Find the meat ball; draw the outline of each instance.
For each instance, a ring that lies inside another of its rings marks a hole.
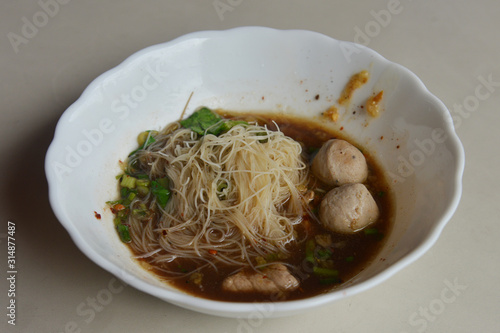
[[[350,234],[359,230],[376,221],[379,216],[379,209],[374,199],[366,187],[362,184],[347,184],[342,186],[335,188],[327,193],[320,204],[319,217],[324,226],[335,232]]]
[[[335,186],[339,186],[351,183],[360,183],[366,180],[368,173],[368,169],[365,157],[356,147],[344,140],[336,139],[331,139],[323,145],[315,157],[312,163],[312,172],[317,178],[328,185]]]
[[[270,294],[287,291],[293,291],[299,287],[299,281],[288,271],[287,267],[281,264],[274,264],[262,270],[262,273],[258,272],[252,272],[242,271],[228,277],[223,281],[222,288],[227,291],[238,293],[244,293],[255,292],[263,294]]]

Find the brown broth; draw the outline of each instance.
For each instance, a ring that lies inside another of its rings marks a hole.
[[[303,221],[296,229],[299,239],[310,238],[320,234],[332,234],[333,246],[327,248],[332,251],[331,259],[334,264],[334,268],[339,271],[340,282],[331,284],[323,284],[320,278],[312,274],[312,266],[305,259],[305,241],[290,246],[293,255],[283,261],[292,265],[297,268],[291,272],[300,281],[300,287],[296,290],[285,295],[263,295],[255,293],[238,293],[224,292],[221,287],[223,279],[235,272],[239,267],[218,265],[218,271],[209,268],[201,270],[203,277],[201,284],[194,284],[189,277],[174,279],[152,265],[146,265],[162,279],[168,283],[186,292],[203,298],[226,301],[243,302],[266,301],[277,301],[301,299],[320,294],[332,289],[341,287],[343,283],[356,275],[365,268],[380,250],[391,229],[392,215],[392,205],[389,187],[382,170],[368,152],[362,150],[369,166],[369,177],[365,183],[378,205],[381,213],[378,221],[368,227],[379,231],[375,234],[367,234],[361,231],[351,235],[340,234],[329,231],[320,224],[317,216],[305,216]],[[240,120],[256,121],[261,125],[266,125],[274,131],[278,128],[288,136],[302,143],[305,153],[314,152],[326,141],[332,138],[338,138],[345,139],[356,146],[356,143],[322,126],[315,122],[293,117],[261,114],[257,115],[253,114],[230,113],[226,111],[218,111],[223,117]],[[190,271],[196,268],[192,262],[182,259],[176,259],[174,264],[186,271]],[[311,183],[324,191],[323,195],[332,188],[318,182],[311,176]],[[311,207],[315,215],[321,199],[322,195],[316,195]],[[145,264],[149,261],[142,259]]]

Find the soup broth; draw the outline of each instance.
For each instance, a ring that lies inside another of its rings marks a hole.
[[[314,194],[298,224],[293,225],[294,240],[285,244],[288,254],[272,253],[257,259],[266,264],[276,262],[285,263],[293,276],[299,281],[300,285],[297,289],[286,293],[266,294],[255,292],[237,293],[226,291],[221,287],[224,279],[242,269],[241,265],[233,265],[215,262],[217,269],[208,264],[200,270],[199,263],[188,258],[177,258],[169,262],[157,262],[154,255],[146,256],[130,247],[142,265],[167,283],[188,293],[204,298],[225,301],[243,302],[296,300],[320,294],[335,288],[341,288],[343,284],[364,269],[380,250],[391,229],[392,217],[392,204],[389,186],[383,171],[368,152],[354,142],[349,142],[361,150],[367,161],[369,173],[364,184],[372,195],[380,211],[380,215],[377,221],[366,228],[351,234],[346,234],[333,232],[324,227],[319,220],[318,211],[322,198],[333,188],[322,183],[309,172],[307,186]],[[233,113],[225,111],[217,111],[222,117],[236,121],[256,122],[274,131],[279,130],[302,145],[302,157],[309,164],[317,150],[329,139],[336,138],[347,140],[338,133],[332,131],[312,121],[283,115]],[[256,267],[246,267],[242,271],[253,272]],[[155,223],[156,214],[149,223]],[[328,274],[315,274],[324,270]],[[336,275],[327,272],[337,272]]]

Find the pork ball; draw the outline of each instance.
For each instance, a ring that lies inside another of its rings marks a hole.
[[[344,140],[336,139],[331,139],[323,145],[315,157],[312,163],[312,172],[318,179],[327,184],[333,186],[339,186],[351,183],[360,183],[366,180],[368,173],[368,169],[365,157],[356,147]]]
[[[263,294],[270,294],[277,293],[281,291],[293,291],[299,287],[299,281],[291,274],[286,266],[282,264],[274,264],[263,269],[262,272],[251,272],[241,271],[228,277],[223,281],[222,288],[227,291],[239,293],[257,292]]]
[[[335,188],[327,193],[320,204],[319,217],[324,226],[335,232],[350,234],[359,230],[376,221],[379,216],[379,209],[373,197],[366,187],[362,184],[347,184],[342,186]]]

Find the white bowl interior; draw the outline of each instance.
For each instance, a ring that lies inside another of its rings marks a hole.
[[[81,250],[99,265],[139,289],[178,305],[205,313],[234,317],[253,310],[254,304],[220,302],[198,299],[166,285],[147,273],[130,257],[130,253],[117,237],[112,222],[112,215],[104,203],[117,196],[115,176],[120,172],[118,164],[135,147],[137,134],[146,129],[158,129],[179,118],[189,96],[193,94],[187,109],[188,114],[201,105],[237,111],[267,111],[299,115],[317,119],[319,115],[335,102],[351,75],[367,68],[371,75],[369,82],[356,92],[348,110],[343,110],[339,122],[330,124],[335,129],[344,128],[343,132],[370,151],[384,168],[391,183],[396,205],[394,227],[383,250],[369,267],[346,284],[344,289],[304,300],[274,304],[273,316],[287,315],[362,291],[382,281],[421,255],[433,244],[458,204],[464,160],[462,148],[455,133],[447,110],[439,100],[429,93],[417,77],[406,69],[390,62],[365,47],[335,40],[320,34],[304,31],[281,31],[256,27],[191,34],[167,43],[150,47],[135,54],[120,65],[97,78],[62,116],[46,158],[46,171],[49,182],[51,204],[57,216]],[[383,111],[379,118],[371,118],[361,112],[353,113],[372,93],[384,90]],[[102,215],[101,221],[94,218],[94,210]]]

